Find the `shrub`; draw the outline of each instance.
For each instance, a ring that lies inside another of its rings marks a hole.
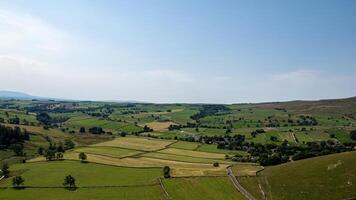
[[[170,172],[170,167],[169,166],[165,166],[163,169],[164,178],[170,178],[171,177]]]
[[[13,186],[16,188],[20,188],[21,184],[22,186],[24,182],[24,179],[20,176],[15,176],[12,181]]]

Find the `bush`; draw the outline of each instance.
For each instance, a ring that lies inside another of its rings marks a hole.
[[[350,132],[350,136],[352,140],[356,140],[356,130],[354,130]]]
[[[214,162],[213,165],[215,167],[219,167],[219,163],[218,162]]]
[[[79,155],[79,160],[80,158],[81,162],[85,162],[87,158],[87,155],[85,153],[81,152]]]
[[[76,188],[75,179],[73,176],[69,175],[67,175],[64,180],[64,181],[63,185],[67,188],[73,190],[77,189]]]
[[[170,178],[171,177],[170,172],[170,167],[169,166],[165,166],[163,169],[164,178]]]
[[[9,175],[10,171],[9,172],[9,167],[7,163],[4,163],[1,168],[2,174],[6,179]]]
[[[16,188],[20,188],[21,184],[22,186],[24,182],[24,179],[20,176],[15,176],[12,181],[13,186]]]

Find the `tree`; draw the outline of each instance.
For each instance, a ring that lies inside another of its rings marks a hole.
[[[93,128],[89,128],[89,132],[93,134],[101,134],[106,132],[100,127],[91,127]]]
[[[73,176],[69,175],[67,175],[64,180],[64,181],[63,185],[67,188],[72,189],[76,189],[75,180],[75,178]]]
[[[163,169],[163,172],[164,178],[170,178],[171,177],[170,172],[170,167],[169,166],[165,166]]]
[[[41,113],[37,115],[36,118],[36,119],[42,123],[42,124],[46,125],[50,125],[52,121],[52,118],[46,113]]]
[[[85,133],[86,132],[85,127],[81,127],[79,131],[81,133]]]
[[[22,144],[15,144],[11,145],[11,147],[16,155],[17,156],[23,156],[24,152],[23,151],[24,148]]]
[[[46,149],[44,156],[46,159],[46,160],[50,161],[54,159],[55,157],[55,155],[56,151],[52,149],[48,149],[47,151]]]
[[[85,162],[87,158],[87,155],[83,152],[82,151],[79,155],[79,160],[80,158],[81,162]]]
[[[356,140],[356,130],[352,130],[350,133],[350,136],[352,140]]]
[[[122,131],[121,133],[120,131],[120,136],[122,137],[126,137],[127,133],[127,132]]]
[[[75,145],[73,141],[69,139],[65,139],[64,146],[65,150],[72,149],[76,146]]]
[[[57,154],[56,152],[56,158],[57,160],[61,160],[63,157],[63,153],[62,152],[58,152]]]
[[[3,163],[3,164],[1,168],[2,173],[5,178],[7,178],[9,176],[10,170],[9,172],[9,167],[7,163]]]
[[[37,150],[37,152],[39,155],[43,155],[44,153],[44,148],[43,147],[39,147]]]
[[[19,188],[22,184],[23,186],[24,180],[21,176],[15,176],[12,181],[13,186],[16,188]]]
[[[153,132],[153,129],[152,129],[146,125],[145,125],[143,129],[143,132]]]
[[[213,165],[215,167],[219,167],[219,163],[218,162],[214,162]]]

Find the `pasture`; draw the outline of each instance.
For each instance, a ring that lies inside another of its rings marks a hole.
[[[245,198],[236,190],[227,177],[199,177],[195,178],[182,178],[164,179],[163,183],[167,191],[173,199],[183,199],[198,200],[202,199],[217,200],[244,200]]]
[[[356,152],[347,152],[343,153],[335,154],[313,158],[287,163],[275,166],[267,167],[262,171],[258,173],[256,177],[246,177],[239,179],[242,185],[248,189],[251,193],[260,194],[260,189],[256,185],[260,184],[267,195],[269,199],[331,199],[347,199],[356,196],[356,190],[355,186],[356,180]]]

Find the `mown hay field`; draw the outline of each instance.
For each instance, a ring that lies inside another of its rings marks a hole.
[[[206,152],[194,151],[181,149],[171,148],[166,148],[168,149],[164,149],[157,152],[162,153],[177,155],[187,156],[194,157],[202,158],[215,159],[225,159],[225,154],[213,153]]]
[[[94,146],[100,146],[117,147],[130,149],[146,151],[154,151],[165,148],[165,147],[174,142],[175,141],[161,140],[153,139],[149,138],[129,137],[121,137],[113,140],[93,145]]]

